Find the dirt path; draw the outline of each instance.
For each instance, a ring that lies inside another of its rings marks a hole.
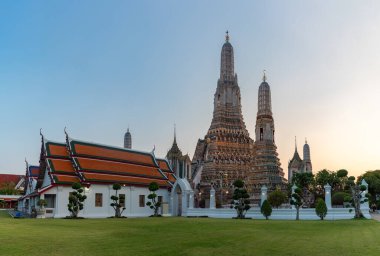
[[[380,214],[378,213],[370,213],[370,214],[372,218],[373,219],[379,221],[380,221]]]

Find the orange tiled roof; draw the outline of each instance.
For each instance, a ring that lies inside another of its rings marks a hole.
[[[69,155],[67,149],[66,144],[62,143],[48,142],[45,143],[47,157],[56,157],[65,158],[69,158]]]
[[[39,166],[29,166],[29,176],[32,177],[38,177],[40,171]]]
[[[158,170],[158,168],[148,166],[117,162],[105,160],[76,157],[74,158],[80,169],[82,171],[101,173],[106,173],[122,175],[127,175],[147,177],[161,179],[166,179]]]
[[[161,159],[157,159],[157,163],[159,164],[159,168],[163,171],[171,172],[171,170],[166,160]]]
[[[75,171],[72,164],[71,160],[67,159],[48,159],[49,164],[50,168],[50,171],[53,173],[74,174],[75,174]]]
[[[114,175],[106,174],[92,173],[88,173],[84,172],[83,175],[86,181],[90,182],[95,182],[104,183],[102,182],[111,183],[119,183],[129,185],[144,185],[148,186],[151,182],[156,182],[159,186],[163,187],[167,187],[170,186],[167,180],[155,179],[128,176]]]
[[[77,176],[67,175],[58,174],[54,174],[52,175],[53,179],[53,182],[57,184],[71,184],[80,182],[79,178]]]
[[[118,148],[99,145],[89,143],[74,141],[73,139],[70,143],[72,153],[76,156],[81,156],[93,158],[98,158],[106,160],[126,162],[145,165],[156,167],[157,166],[152,155],[148,153],[139,152],[125,149]]]

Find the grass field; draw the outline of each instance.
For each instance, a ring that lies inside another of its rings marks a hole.
[[[117,219],[87,219],[77,220],[55,219],[12,219],[4,212],[0,212],[0,255],[128,255],[206,255],[210,256],[223,255],[366,255],[380,255],[380,222],[372,220],[326,221],[281,221],[217,219],[203,218],[139,218]]]

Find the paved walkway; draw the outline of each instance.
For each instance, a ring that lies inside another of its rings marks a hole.
[[[372,218],[373,219],[379,221],[380,221],[380,214],[378,213],[370,213],[370,214]]]

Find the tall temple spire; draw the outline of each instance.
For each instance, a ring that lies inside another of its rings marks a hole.
[[[221,58],[220,79],[223,80],[228,80],[230,81],[234,79],[234,55],[233,48],[229,41],[230,38],[227,30],[226,35],[226,39],[221,52]]]
[[[124,141],[124,148],[131,149],[132,147],[132,139],[131,134],[129,130],[129,126],[126,133],[125,132]]]
[[[265,71],[264,70],[263,81],[259,87],[258,104],[258,110],[257,117],[262,116],[272,117],[271,98],[271,93],[269,84],[266,81],[267,79]]]

